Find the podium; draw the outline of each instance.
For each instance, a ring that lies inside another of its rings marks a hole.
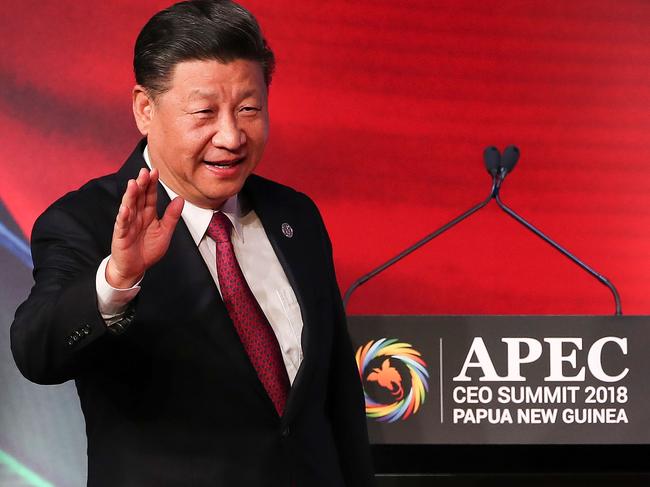
[[[379,486],[554,485],[650,485],[650,316],[361,316],[348,316],[348,325],[364,390],[370,437]]]

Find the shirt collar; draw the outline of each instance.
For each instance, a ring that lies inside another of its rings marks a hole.
[[[182,212],[182,217],[196,245],[198,246],[206,232],[213,215],[214,210],[199,207],[186,200]],[[241,214],[239,204],[239,199],[237,193],[231,197],[227,199],[219,210],[227,216],[233,225],[235,233],[242,242],[244,241],[243,229],[240,218]],[[171,201],[179,196],[160,179],[159,181],[167,193]],[[152,170],[152,165],[150,159],[147,144],[143,152],[144,159],[148,167]]]

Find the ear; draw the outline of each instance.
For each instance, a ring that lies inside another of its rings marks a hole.
[[[154,105],[153,99],[148,94],[144,87],[140,85],[135,85],[132,92],[134,117],[138,128],[142,135],[148,135],[149,130],[152,118],[153,117]]]

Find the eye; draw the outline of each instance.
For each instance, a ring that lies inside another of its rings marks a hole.
[[[207,118],[211,117],[214,113],[213,109],[208,108],[204,108],[206,109],[194,110],[190,113],[197,118]]]
[[[247,106],[243,106],[239,109],[239,113],[245,115],[252,115],[257,113],[261,111],[261,107],[258,107],[246,105]]]

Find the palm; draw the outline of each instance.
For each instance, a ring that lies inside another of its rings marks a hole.
[[[158,219],[156,211],[158,173],[155,169],[150,173],[143,169],[136,180],[129,181],[116,220],[111,249],[111,256],[106,273],[107,279],[112,286],[120,288],[131,287],[143,275],[145,271],[162,258],[167,250],[173,231],[182,211],[183,199],[177,198],[169,205],[162,218]]]

